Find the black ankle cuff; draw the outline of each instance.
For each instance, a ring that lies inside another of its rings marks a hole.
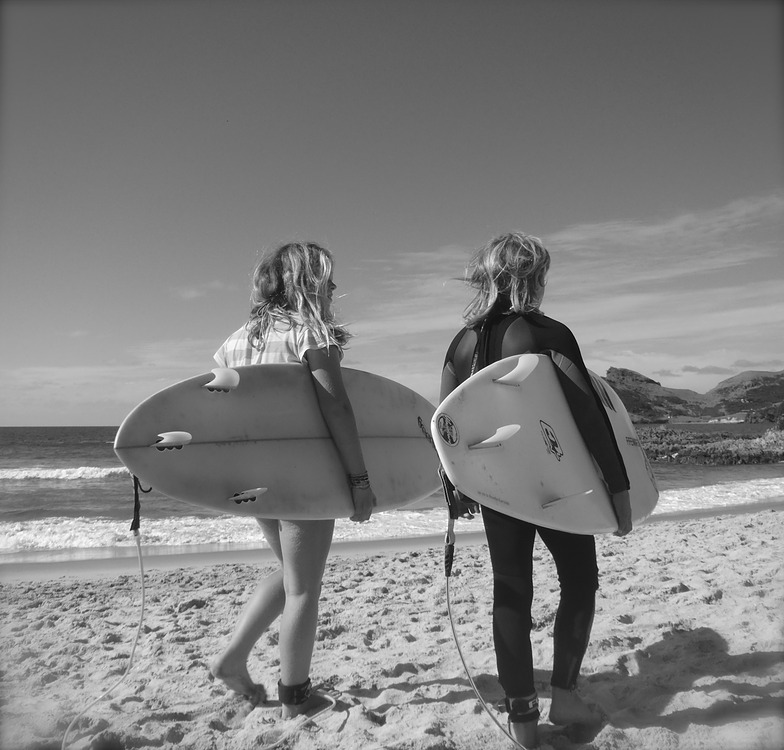
[[[518,723],[532,721],[539,718],[540,714],[538,699],[535,693],[533,696],[525,697],[505,698],[506,707],[509,715],[509,721],[513,723]]]
[[[299,685],[291,686],[284,685],[281,681],[278,681],[278,696],[281,703],[291,705],[299,705],[307,701],[311,694],[311,680],[309,679]]]
[[[553,687],[570,692],[574,692],[577,688],[577,680],[576,680],[570,684],[566,683],[559,684],[556,682],[551,680],[550,686]]]

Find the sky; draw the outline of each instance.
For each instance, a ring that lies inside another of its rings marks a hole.
[[[770,0],[2,0],[0,18],[0,425],[118,425],[135,404],[172,383],[212,369],[214,351],[248,316],[251,271],[260,254],[291,238],[323,243],[336,255],[337,315],[355,334],[342,364],[396,379],[436,403],[443,357],[472,295],[462,280],[471,253],[497,233],[518,230],[541,237],[553,256],[543,312],[566,323],[576,335],[589,368],[602,376],[611,366],[632,369],[667,386],[704,392],[743,370],[784,370],[784,223],[782,63],[782,1]]]

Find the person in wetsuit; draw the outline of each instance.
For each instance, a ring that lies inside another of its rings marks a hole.
[[[547,353],[553,358],[561,385],[580,432],[602,472],[618,522],[617,536],[627,535],[632,527],[627,474],[599,395],[594,390],[575,337],[565,325],[539,312],[551,256],[538,238],[514,232],[493,238],[472,257],[466,282],[477,292],[464,313],[465,326],[454,338],[446,354],[441,383],[441,401],[473,373],[502,358],[523,353]],[[539,714],[530,638],[533,591],[533,546],[537,532],[554,559],[560,584],[560,600],[554,627],[554,658],[551,682],[552,700],[549,717],[553,724],[594,724],[602,719],[575,693],[576,684],[592,626],[598,577],[594,537],[543,528],[485,507],[481,509],[493,571],[493,632],[499,680],[505,692],[511,734],[526,747],[537,746]]]

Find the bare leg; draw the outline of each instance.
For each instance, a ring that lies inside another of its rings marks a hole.
[[[318,609],[322,578],[333,535],[334,521],[281,521],[280,541],[283,558],[283,584],[285,591],[285,601],[280,626],[280,641],[281,681],[286,685],[293,686],[302,683],[308,679],[317,625]]]
[[[211,671],[214,676],[222,681],[232,690],[248,698],[254,705],[265,701],[266,695],[263,687],[254,683],[248,671],[247,662],[252,649],[261,636],[281,613],[284,607],[285,598],[282,568],[263,579],[246,605],[237,623],[229,645],[211,664]],[[257,519],[270,546],[278,558],[282,562],[279,534],[279,522],[275,520]]]
[[[281,613],[279,641],[282,683],[293,687],[308,680],[316,630],[321,583],[334,529],[334,521],[282,521],[257,519],[271,548],[281,563],[281,569],[262,580],[243,611],[227,648],[212,663],[211,672],[231,689],[258,704],[266,699],[263,687],[254,683],[247,670],[247,661],[255,643]],[[311,709],[311,700],[289,713],[293,715]]]

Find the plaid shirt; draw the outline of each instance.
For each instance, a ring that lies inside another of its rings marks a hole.
[[[231,367],[262,364],[302,363],[308,350],[326,348],[337,343],[331,338],[326,341],[321,334],[308,328],[304,324],[296,322],[290,326],[284,322],[278,322],[265,333],[261,350],[254,348],[248,340],[248,329],[244,326],[237,330],[223,343],[213,357],[220,367]]]

